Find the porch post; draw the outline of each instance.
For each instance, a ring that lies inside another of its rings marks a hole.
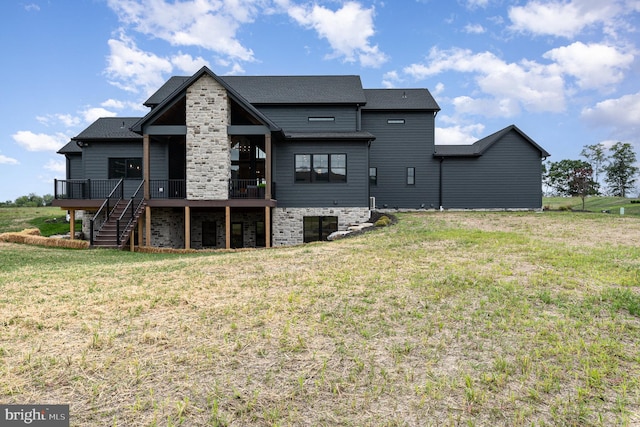
[[[271,186],[272,182],[272,147],[271,134],[267,133],[265,136],[265,154],[266,158],[265,167],[265,177],[266,181],[265,194],[265,199],[270,200],[272,197],[272,190]]]
[[[131,232],[129,237],[130,243],[130,252],[135,252],[135,227]],[[140,227],[140,223],[135,226]]]
[[[265,247],[270,249],[271,245],[271,215],[270,208],[269,206],[265,206]]]
[[[144,199],[149,201],[150,195],[150,181],[149,183],[150,175],[150,138],[148,134],[144,134],[143,139],[143,168],[144,190]]]
[[[230,206],[226,205],[228,206],[225,206],[225,248],[230,250],[231,246],[231,221]]]
[[[190,232],[190,206],[186,205],[185,208],[185,249],[190,249],[190,239],[191,241]]]
[[[146,238],[145,240],[146,246],[151,246],[151,208],[148,206],[146,206],[145,219]]]
[[[144,229],[146,221],[145,222],[146,215],[142,214],[138,221],[138,245],[140,246],[144,246]]]
[[[74,240],[75,238],[75,209],[71,209],[69,212],[70,235],[70,240]]]

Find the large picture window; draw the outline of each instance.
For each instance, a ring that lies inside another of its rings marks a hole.
[[[338,216],[305,216],[303,220],[304,243],[316,241],[325,241],[330,234],[338,230]]]
[[[346,154],[295,154],[295,182],[347,182],[347,163]]]
[[[142,158],[109,158],[109,168],[108,175],[109,179],[118,179],[122,178],[127,179],[142,179]]]

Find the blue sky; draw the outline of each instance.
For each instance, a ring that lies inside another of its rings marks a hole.
[[[2,63],[2,102],[0,106],[0,201],[7,201],[32,192],[41,195],[53,192],[53,178],[64,178],[64,157],[55,152],[100,116],[144,116],[143,101],[171,75],[190,75],[205,64],[218,74],[267,75],[360,74],[365,88],[402,87],[428,87],[442,108],[436,119],[436,144],[469,143],[514,123],[553,155],[550,160],[577,159],[584,144],[631,142],[640,158],[640,63],[639,56],[640,0],[363,0],[345,1],[323,0],[75,0],[5,0],[0,3]]]

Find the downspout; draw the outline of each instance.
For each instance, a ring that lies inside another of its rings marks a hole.
[[[443,165],[444,157],[440,157],[439,168],[439,208],[442,212],[443,208]]]
[[[361,131],[361,108],[360,104],[356,104],[356,131]]]

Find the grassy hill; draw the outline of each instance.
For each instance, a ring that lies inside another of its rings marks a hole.
[[[617,197],[587,197],[585,200],[585,211],[596,212],[608,211],[611,213],[620,214],[620,208],[624,208],[625,215],[640,215],[640,199],[633,199]],[[578,210],[582,210],[582,199],[579,197],[543,197],[543,206],[547,207],[552,210],[565,209]]]
[[[50,236],[56,234],[64,234],[69,232],[69,224],[66,220],[66,212],[57,207],[27,207],[23,208],[7,207],[0,207],[0,233],[7,232],[21,231],[28,228],[38,228],[43,236]],[[81,230],[81,221],[77,221],[76,230]]]
[[[276,249],[188,255],[146,254],[107,250],[73,251],[0,243],[0,401],[7,404],[30,402],[70,403],[73,426],[233,426],[421,426],[638,425],[640,417],[640,217],[557,212],[531,213],[500,213],[424,212],[400,214],[399,224],[343,240]]]

